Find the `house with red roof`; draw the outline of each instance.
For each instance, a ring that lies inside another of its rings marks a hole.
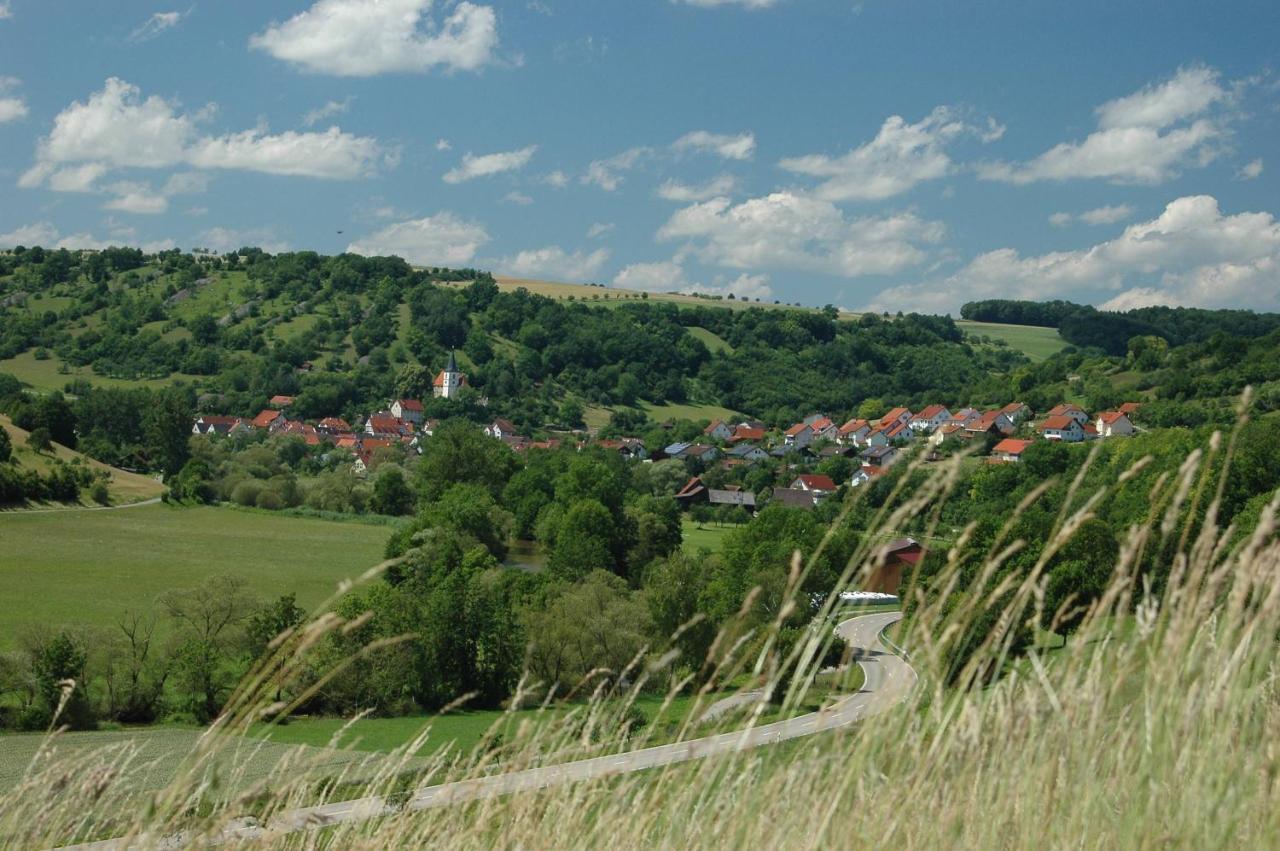
[[[764,427],[759,427],[751,425],[747,423],[743,423],[736,426],[732,435],[728,440],[732,443],[736,443],[744,441],[756,442],[765,440],[766,435],[766,431]]]
[[[912,420],[912,413],[909,408],[901,407],[895,407],[882,417],[879,421],[879,425],[886,426],[896,422],[907,426]]]
[[[294,397],[285,395],[275,395],[268,401],[271,408],[282,410],[286,409],[293,405],[295,400]]]
[[[251,422],[251,427],[259,429],[273,430],[284,424],[286,420],[284,414],[278,410],[270,409],[265,409],[255,416]]]
[[[1135,432],[1135,428],[1126,414],[1120,411],[1109,411],[1100,413],[1095,421],[1094,426],[1099,436],[1105,438],[1117,436],[1132,436]]]
[[[912,416],[909,424],[912,430],[917,433],[930,434],[951,419],[951,413],[945,406],[934,404],[927,407]]]
[[[1034,441],[1011,438],[1007,438],[997,443],[992,449],[991,458],[1000,462],[1013,463],[1020,462],[1023,453]]]
[[[850,487],[858,487],[873,481],[881,476],[887,471],[886,468],[867,464],[864,464],[854,471],[851,477],[850,483]]]
[[[1084,428],[1079,420],[1067,414],[1048,416],[1037,428],[1040,433],[1046,440],[1058,440],[1064,442],[1079,442],[1085,440]]]
[[[389,407],[390,413],[397,418],[412,422],[416,425],[422,423],[424,416],[424,408],[421,401],[413,399],[398,399],[393,401]]]
[[[784,433],[784,445],[799,448],[805,447],[813,441],[815,434],[809,424],[801,422],[794,425],[787,429]]]
[[[1013,423],[1016,425],[1030,418],[1032,414],[1031,409],[1026,404],[1019,402],[1011,402],[999,410]]]
[[[840,427],[837,439],[842,444],[858,446],[864,443],[872,428],[871,424],[867,420],[859,418],[852,418]]]
[[[326,417],[318,422],[316,428],[319,433],[328,436],[333,436],[345,434],[349,434],[353,431],[350,425],[343,419],[336,417]]]
[[[1130,416],[1139,410],[1141,406],[1141,403],[1135,402],[1126,402],[1119,406],[1118,411],[1127,415]]]
[[[704,436],[718,440],[728,441],[732,438],[734,433],[727,423],[721,420],[714,420],[703,431]]]
[[[789,488],[824,494],[834,493],[837,489],[837,485],[829,476],[821,474],[800,474],[789,484]]]
[[[1076,420],[1082,426],[1090,420],[1089,416],[1084,409],[1072,403],[1063,403],[1056,406],[1048,412],[1047,417],[1051,418],[1063,416],[1069,416]]]
[[[1001,410],[992,410],[984,413],[976,419],[968,423],[965,427],[966,431],[974,435],[984,434],[1007,435],[1011,434],[1016,430],[1012,421]]]

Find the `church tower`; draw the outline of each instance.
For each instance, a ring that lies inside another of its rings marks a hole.
[[[433,382],[433,396],[449,399],[455,398],[461,390],[467,383],[467,376],[458,370],[455,352],[451,350],[447,365],[444,370],[436,376]]]

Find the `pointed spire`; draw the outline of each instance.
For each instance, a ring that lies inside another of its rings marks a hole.
[[[454,373],[458,372],[455,354],[454,350],[451,349],[449,359],[446,368],[446,373]]]

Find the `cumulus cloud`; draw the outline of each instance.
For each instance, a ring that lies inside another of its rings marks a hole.
[[[261,128],[218,136],[202,134],[199,127],[200,115],[180,114],[175,105],[155,95],[144,98],[137,87],[117,78],[109,78],[101,91],[93,93],[85,102],[74,102],[55,117],[53,130],[37,143],[36,163],[19,179],[19,186],[29,188],[45,185],[57,190],[83,191],[81,177],[92,172],[95,179],[116,168],[159,169],[185,165],[206,169],[233,169],[275,174],[347,180],[371,173],[390,157],[374,138],[353,136],[334,127],[324,132],[270,134]]]
[[[205,175],[193,172],[173,174],[158,190],[149,183],[133,181],[120,181],[103,187],[103,191],[112,194],[113,198],[104,205],[104,209],[143,215],[164,213],[168,210],[170,198],[179,195],[195,194],[205,192],[209,181]]]
[[[517,191],[513,191],[506,194],[503,199],[506,202],[522,206],[527,206],[532,204],[534,200],[531,196]]]
[[[10,248],[20,245],[31,247],[37,245],[48,248],[83,249],[101,249],[127,242],[134,244],[140,242],[132,231],[124,235],[116,235],[114,239],[102,239],[92,234],[84,232],[63,236],[57,227],[47,221],[37,223],[24,226],[0,235],[0,248]],[[142,241],[139,247],[147,254],[176,247],[173,239]]]
[[[545,278],[575,282],[594,281],[609,258],[609,251],[603,248],[588,252],[579,251],[567,252],[559,246],[549,246],[543,248],[520,251],[514,256],[495,261],[495,266],[508,275],[524,278]]]
[[[1026,163],[987,163],[978,168],[979,177],[1021,185],[1044,180],[1060,181],[1077,178],[1105,179],[1117,184],[1158,184],[1177,175],[1184,167],[1206,164],[1218,156],[1218,144],[1227,133],[1227,117],[1217,108],[1230,101],[1230,93],[1219,83],[1219,74],[1213,69],[1201,66],[1181,69],[1170,79],[1097,107],[1097,129],[1082,141],[1061,143]]]
[[[530,161],[537,149],[536,144],[521,149],[478,156],[468,153],[464,156],[461,164],[448,172],[442,177],[446,183],[455,184],[478,178],[521,169]]]
[[[148,41],[155,38],[180,23],[191,11],[186,12],[171,11],[165,12],[157,12],[130,33],[126,40],[130,43],[136,44]]]
[[[746,133],[735,135],[716,134],[703,130],[688,133],[674,142],[672,148],[677,152],[688,151],[712,153],[726,159],[737,160],[748,160],[752,158],[756,145],[754,134]]]
[[[589,227],[586,235],[590,239],[598,239],[614,231],[616,227],[615,223],[611,222],[607,223],[598,222],[593,224]]]
[[[737,186],[737,179],[730,175],[720,175],[700,185],[690,185],[674,180],[666,180],[657,190],[657,195],[666,200],[685,203],[708,200],[713,198],[730,195],[734,192]]]
[[[734,268],[780,268],[850,277],[899,272],[918,264],[927,257],[921,245],[939,242],[946,232],[941,223],[923,220],[910,212],[881,217],[846,218],[843,212],[828,201],[790,192],[779,192],[734,205],[729,199],[719,198],[684,208],[671,216],[658,232],[659,241],[683,241],[704,262]]]
[[[973,135],[984,141],[995,141],[1004,129],[990,120],[985,128],[963,121],[949,107],[938,107],[922,120],[913,124],[898,116],[891,116],[885,120],[874,139],[838,157],[816,154],[781,160],[780,166],[787,171],[826,179],[814,191],[815,196],[831,201],[880,200],[902,194],[920,183],[946,176],[954,171],[953,162],[945,150],[945,146],[964,134]]]
[[[557,189],[564,188],[569,184],[570,180],[569,176],[560,170],[555,170],[548,174],[543,178],[543,182]]]
[[[766,299],[773,296],[767,275],[760,274],[754,275],[744,273],[730,280],[718,277],[710,284],[691,281],[682,263],[677,259],[666,261],[631,264],[622,269],[614,278],[612,285],[616,288],[658,293],[665,292],[727,296],[731,294],[738,298]]]
[[[323,105],[307,112],[304,116],[302,122],[304,126],[310,127],[326,119],[347,113],[354,98],[349,96],[341,100],[330,100]]]
[[[1116,238],[1085,249],[1053,252],[1025,257],[1009,247],[981,254],[949,278],[890,288],[879,295],[870,309],[952,311],[965,301],[984,298],[1062,298],[1099,303],[1113,309],[1157,303],[1208,307],[1247,306],[1269,310],[1280,309],[1280,290],[1274,283],[1280,264],[1280,224],[1266,212],[1224,215],[1212,196],[1188,196],[1173,200],[1157,218],[1129,226]]]
[[[633,169],[652,153],[651,149],[644,147],[635,147],[609,158],[591,162],[581,180],[584,184],[595,185],[606,191],[615,191],[624,181],[622,173]]]
[[[440,18],[431,14],[432,0],[321,0],[283,23],[276,23],[250,39],[250,46],[307,71],[340,76],[362,77],[394,72],[424,72],[434,69],[474,71],[492,62],[499,42],[494,8],[463,1],[447,8]]]
[[[1135,211],[1132,206],[1124,204],[1099,207],[1077,214],[1065,212],[1057,212],[1049,216],[1050,223],[1058,227],[1064,227],[1075,221],[1091,225],[1097,225],[1114,224],[1132,218]]]
[[[428,266],[458,266],[470,263],[480,248],[491,240],[483,225],[461,219],[447,210],[432,216],[392,224],[350,244],[347,248],[348,252],[370,256],[397,255],[414,264]]]
[[[28,116],[28,108],[24,99],[11,93],[22,83],[15,77],[0,76],[0,124],[19,120]]]

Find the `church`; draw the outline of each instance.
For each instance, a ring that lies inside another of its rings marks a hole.
[[[467,386],[467,376],[458,370],[455,353],[451,350],[447,366],[433,379],[433,397],[451,399],[457,397],[461,390]]]

